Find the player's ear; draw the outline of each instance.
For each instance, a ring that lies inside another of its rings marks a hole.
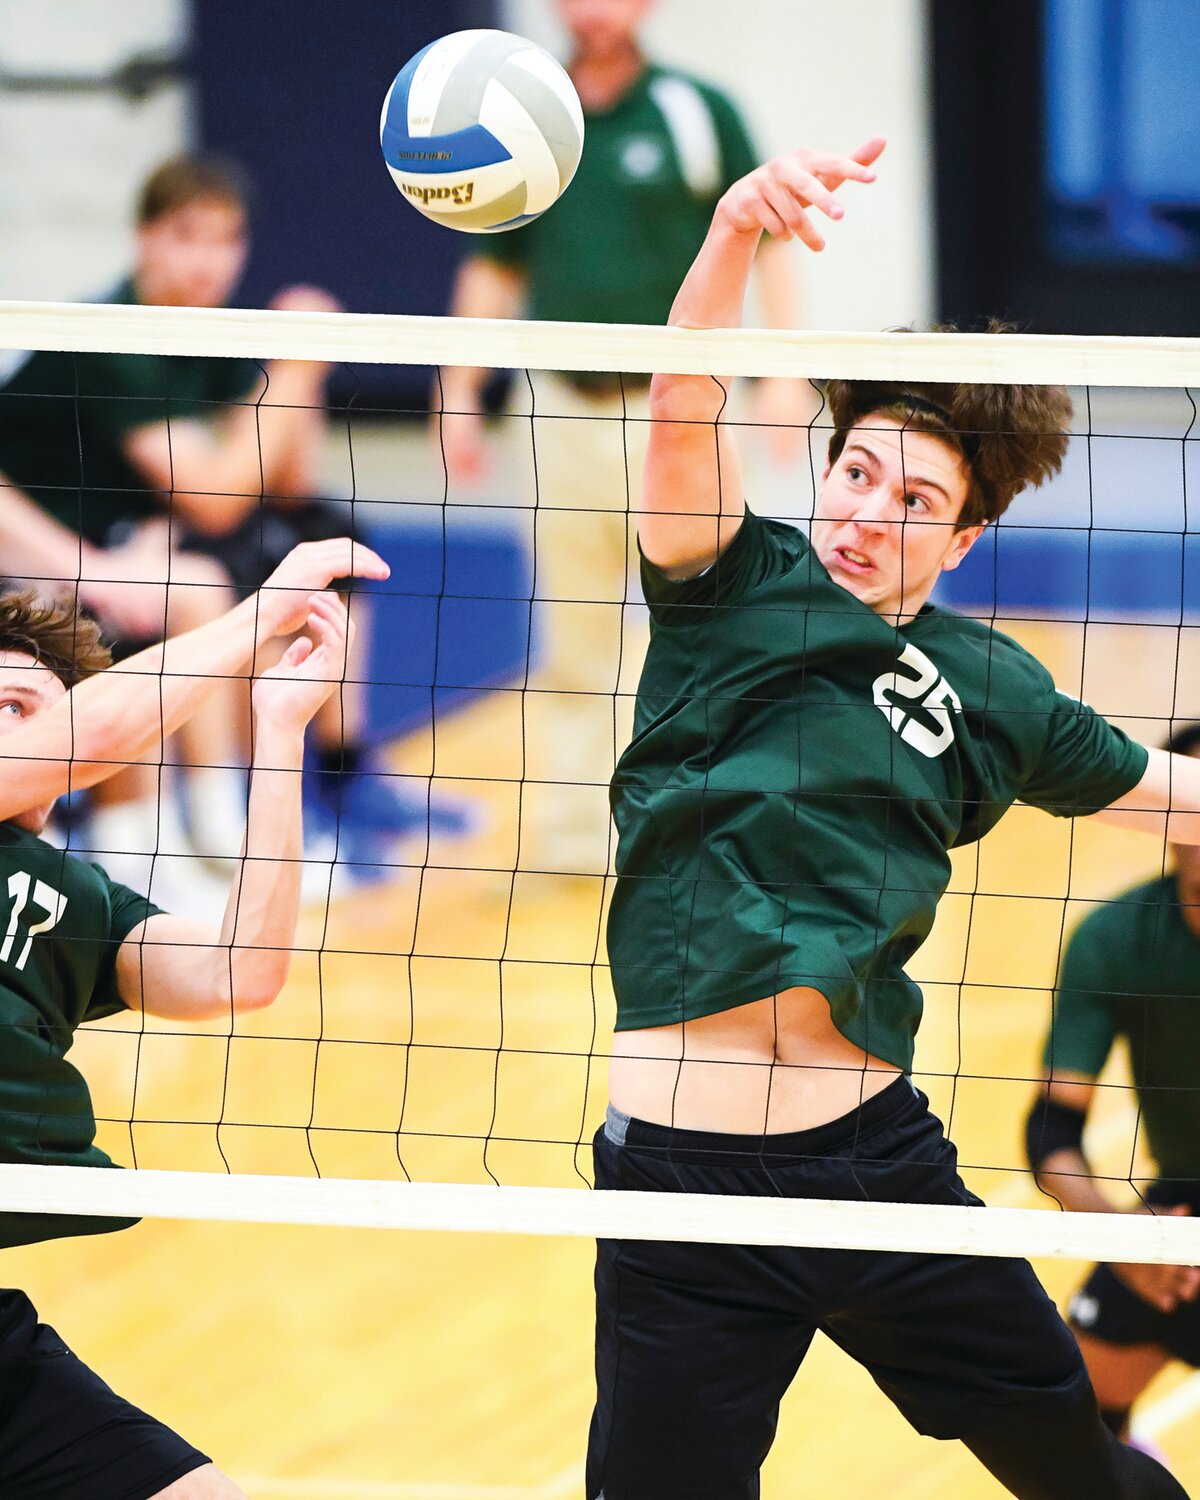
[[[971,548],[984,532],[989,522],[985,521],[980,524],[965,528],[955,533],[950,547],[941,566],[941,571],[951,571],[957,568]]]

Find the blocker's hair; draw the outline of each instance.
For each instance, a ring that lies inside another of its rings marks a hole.
[[[1059,471],[1068,445],[1073,406],[1067,389],[1063,386],[852,381],[832,380],[824,385],[834,429],[828,446],[831,464],[840,457],[849,431],[874,416],[941,438],[960,454],[968,469],[972,480],[957,524],[960,528],[996,520],[1024,488],[1039,485]],[[994,321],[987,331],[994,334],[1014,331],[1009,326]],[[934,331],[956,332],[943,325]]]
[[[102,641],[100,627],[96,622],[80,614],[73,604],[40,596],[34,588],[0,593],[0,651],[14,651],[30,655],[52,672],[69,688],[112,665],[111,651]]]

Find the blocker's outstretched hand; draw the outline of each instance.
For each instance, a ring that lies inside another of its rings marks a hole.
[[[834,193],[846,181],[869,183],[876,179],[872,166],[887,145],[882,137],[873,137],[848,156],[838,155],[803,147],[769,161],[735,183],[721,199],[716,215],[741,234],[765,231],[782,240],[797,237],[814,252],[823,250],[825,242],[808,212],[815,208],[836,222],[845,212]]]
[[[346,537],[317,542],[303,543],[294,548],[267,579],[257,595],[258,641],[295,632],[306,624],[311,596],[326,589],[336,578],[355,577],[382,580],[389,576],[390,570],[382,558],[369,548]]]
[[[257,679],[252,692],[252,702],[256,720],[261,724],[265,719],[278,728],[302,733],[316,712],[345,678],[348,652],[355,631],[345,606],[333,593],[322,592],[311,596],[308,601],[307,633],[293,641],[281,659]]]

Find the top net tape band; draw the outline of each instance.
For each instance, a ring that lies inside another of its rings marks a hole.
[[[1200,339],[1182,338],[910,333],[850,333],[737,329],[691,330],[663,327],[290,311],[150,307],[36,302],[0,302],[0,349],[177,354],[380,364],[450,365],[541,370],[829,378],[1181,388],[1200,383]]]

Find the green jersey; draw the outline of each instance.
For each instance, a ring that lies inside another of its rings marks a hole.
[[[94,545],[105,545],[117,523],[135,523],[162,511],[160,499],[125,456],[123,442],[137,428],[167,421],[211,419],[251,392],[260,376],[250,360],[179,355],[146,355],[41,351],[31,354],[0,389],[0,474],[35,499],[49,514]],[[133,283],[125,282],[106,300],[121,304],[137,304]]]
[[[5,928],[0,945],[0,1162],[111,1167],[111,1159],[94,1144],[96,1123],[86,1081],[66,1058],[78,1026],[113,1014],[125,1008],[116,988],[115,963],[118,948],[132,930],[159,909],[143,897],[111,881],[99,866],[79,860],[9,823],[0,823],[0,916]],[[67,1235],[119,1229],[135,1221],[87,1216],[0,1213],[0,1247]]]
[[[1018,644],[983,624],[930,605],[899,629],[832,581],[797,528],[750,514],[717,564],[697,578],[676,583],[644,561],[643,583],[651,617],[651,639],[638,691],[634,738],[616,768],[611,798],[619,837],[608,939],[619,1030],[658,1026],[713,1014],[799,985],[825,994],[838,1030],[868,1052],[909,1070],[923,1002],[903,968],[928,934],[950,873],[949,850],[982,837],[1017,798],[1064,817],[1097,811],[1135,787],[1146,769],[1147,752],[1078,701],[1056,691],[1048,672]]]
[[[1140,1119],[1151,1153],[1164,1178],[1200,1179],[1200,1090],[1197,1086],[1197,1068],[1200,1063],[1200,940],[1183,920],[1173,875],[1142,884],[1090,912],[1072,934],[1060,965],[1052,1021],[1044,1052],[1047,1069],[1098,1077],[1118,1036],[1127,1039]]]
[[[502,264],[519,269],[528,277],[528,316],[538,319],[665,324],[677,291],[705,237],[717,200],[734,181],[752,170],[758,163],[745,126],[733,103],[717,89],[687,75],[649,64],[631,88],[609,111],[586,113],[585,145],[577,174],[561,200],[533,223],[489,239],[479,253]]]

